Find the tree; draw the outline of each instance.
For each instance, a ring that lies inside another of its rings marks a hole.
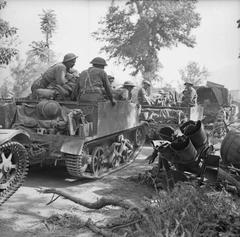
[[[46,62],[49,64],[51,63],[53,58],[55,57],[54,52],[49,47],[53,44],[50,40],[52,37],[56,29],[56,15],[53,10],[43,10],[43,13],[39,15],[40,17],[40,28],[42,32],[45,37],[45,41],[41,40],[42,41],[34,41],[30,44],[31,50],[29,50],[28,55],[28,56],[32,57],[36,57],[40,59],[41,62]]]
[[[9,84],[9,80],[5,79],[4,80],[0,88],[0,94],[1,98],[8,98],[12,96],[12,93],[10,89],[8,88],[10,87]]]
[[[8,22],[0,18],[0,61],[0,65],[8,65],[9,63],[18,52],[19,51],[15,48],[11,46],[13,46],[13,40],[12,40],[17,33],[17,28],[15,27],[11,27]],[[5,1],[0,0],[0,10],[1,10],[6,6],[7,2]]]
[[[43,72],[49,67],[46,63],[42,62],[35,58],[29,57],[24,61],[19,57],[18,56],[16,60],[14,63],[10,68],[10,72],[12,77],[14,81],[13,86],[13,90],[15,97],[25,96],[26,95],[30,93],[30,87],[33,81],[37,79],[41,74]]]
[[[15,65],[11,69],[11,74],[14,80],[13,90],[16,97],[22,96],[27,94],[30,90],[30,86],[34,80],[35,80],[48,68],[50,64],[54,64],[56,62],[55,53],[49,47],[53,44],[50,40],[56,28],[56,16],[53,10],[43,10],[43,14],[40,14],[40,28],[45,37],[45,41],[41,40],[42,41],[34,41],[29,45],[31,48],[27,53],[27,57],[25,62],[18,57]]]
[[[199,64],[195,62],[189,62],[185,68],[180,70],[179,71],[179,72],[181,76],[181,80],[184,82],[189,82],[193,83],[193,85],[197,86],[202,84],[206,81],[209,74],[208,70],[204,67],[201,68]]]
[[[135,75],[141,73],[144,78],[150,80],[159,80],[158,71],[161,66],[158,57],[158,52],[163,48],[170,48],[181,43],[189,47],[194,47],[195,43],[195,39],[191,34],[192,29],[198,27],[200,23],[200,18],[199,14],[195,12],[195,8],[196,0],[180,0],[162,1],[151,0],[147,1],[141,0],[130,0],[126,2],[124,9],[116,5],[114,0],[111,5],[105,17],[99,22],[103,26],[97,31],[93,33],[93,37],[97,40],[104,42],[105,45],[100,49],[109,55],[109,59],[114,59],[115,62],[122,63],[126,66],[130,66],[133,70],[130,74]]]

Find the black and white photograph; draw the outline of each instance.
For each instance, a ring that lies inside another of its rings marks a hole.
[[[0,0],[0,237],[201,237],[240,236],[240,0]]]

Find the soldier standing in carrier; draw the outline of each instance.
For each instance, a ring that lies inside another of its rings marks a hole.
[[[57,86],[59,88],[64,95],[65,96],[69,96],[71,93],[73,88],[73,84],[71,80],[68,79],[68,74],[69,74],[73,73],[71,71],[76,62],[77,55],[73,54],[74,53],[69,53],[64,56],[64,57],[63,61],[59,63],[55,64],[49,68],[35,81],[34,81],[32,86],[31,89],[33,94],[35,94],[37,89],[43,89],[50,88],[54,90]]]
[[[150,89],[151,83],[147,80],[143,80],[142,85],[143,86],[139,89],[138,94],[138,101],[140,105],[151,105],[152,103],[152,99],[150,97]]]
[[[125,81],[122,87],[117,90],[117,99],[121,100],[125,100],[132,101],[132,91],[135,86],[131,81]]]
[[[100,57],[96,57],[91,61],[92,67],[88,68],[88,69],[81,72],[77,81],[76,85],[74,89],[74,98],[78,101],[85,102],[102,101],[106,99],[109,99],[113,105],[117,104],[116,103],[115,98],[114,100],[111,89],[107,75],[105,71],[104,72],[104,67],[107,65],[105,60],[104,59]]]
[[[185,107],[194,106],[197,104],[197,95],[196,91],[193,87],[193,84],[189,82],[185,82],[185,88],[183,92],[181,93],[183,94],[182,99],[182,106],[187,106]]]

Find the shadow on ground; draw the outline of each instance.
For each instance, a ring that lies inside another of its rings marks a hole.
[[[51,187],[58,188],[64,188],[73,186],[90,182],[92,182],[95,180],[85,179],[76,179],[71,177],[68,173],[65,167],[47,167],[31,166],[30,169],[29,173],[25,182],[23,186],[28,187],[34,187],[43,186],[47,188],[53,188]]]

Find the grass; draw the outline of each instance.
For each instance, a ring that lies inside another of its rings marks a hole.
[[[212,190],[207,187],[200,187],[193,183],[178,183],[171,192],[160,191],[154,203],[147,203],[146,206],[147,221],[141,223],[142,234],[137,236],[149,236],[153,237],[162,236],[240,236],[240,219],[238,215],[240,209],[240,205],[234,199],[230,194],[224,191],[218,192]]]

